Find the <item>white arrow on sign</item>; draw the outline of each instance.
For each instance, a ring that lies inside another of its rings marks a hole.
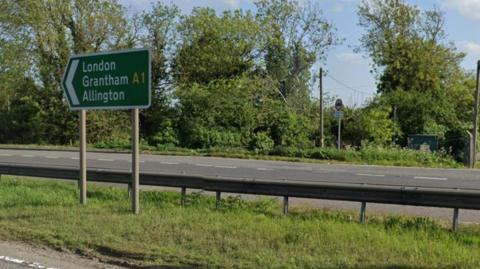
[[[80,104],[73,85],[73,79],[77,68],[79,63],[79,60],[77,59],[72,61],[71,67],[68,73],[66,81],[66,87],[70,97],[73,104],[74,105],[78,105]]]

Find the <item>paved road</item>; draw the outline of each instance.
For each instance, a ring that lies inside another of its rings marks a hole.
[[[175,174],[214,176],[282,181],[324,182],[395,186],[418,187],[450,189],[459,189],[480,190],[480,170],[458,169],[407,168],[401,167],[372,166],[341,164],[317,164],[270,161],[230,159],[226,158],[196,157],[149,155],[142,155],[140,166],[142,172],[157,172]],[[56,151],[12,150],[0,149],[0,163],[56,166],[61,167],[78,167],[78,152]],[[109,170],[130,170],[130,162],[131,156],[128,154],[91,152],[87,154],[88,167]],[[472,211],[473,217],[468,217],[467,221],[480,223],[480,215]]]
[[[17,242],[8,242],[0,240],[0,269],[22,269],[26,268],[35,269],[111,269],[123,269],[124,267],[115,266],[79,256],[68,252],[57,251],[46,247],[36,247],[28,244]]]

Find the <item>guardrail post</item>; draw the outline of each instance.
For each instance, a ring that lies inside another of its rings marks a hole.
[[[284,196],[283,199],[283,214],[286,215],[288,214],[289,201],[289,197],[288,196]]]
[[[185,206],[186,200],[186,187],[182,187],[181,190],[181,205],[182,207]]]
[[[452,231],[453,230],[455,233],[458,229],[459,223],[459,210],[458,208],[454,208],[453,217]]]
[[[127,185],[128,193],[128,197],[131,198],[132,196],[132,183],[128,183]]]
[[[361,224],[365,224],[366,207],[366,202],[361,201],[363,202],[361,202],[360,217],[360,222]]]
[[[221,203],[221,193],[222,192],[218,191],[216,193],[216,209],[220,209]]]

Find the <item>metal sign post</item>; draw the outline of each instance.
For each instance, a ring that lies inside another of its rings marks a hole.
[[[339,117],[338,120],[338,142],[337,140],[338,146],[338,150],[342,149],[341,148],[341,117]]]
[[[132,189],[131,193],[132,205],[132,210],[134,214],[139,214],[139,155],[139,109],[133,109],[132,112],[132,184],[131,182]]]
[[[100,53],[77,55],[70,57],[62,82],[62,86],[71,110],[80,110],[80,172],[79,185],[81,195],[80,199],[82,204],[86,204],[87,191],[86,156],[86,110],[99,109],[132,109],[132,197],[132,210],[135,214],[139,214],[139,108],[149,108],[151,101],[151,55],[149,49],[134,49],[130,50]]]
[[[85,205],[87,201],[87,173],[86,169],[87,165],[86,158],[86,111],[81,109],[80,114],[80,123],[79,121],[80,129],[80,154],[79,158],[80,162],[80,176],[79,180],[80,196],[80,201],[82,205]]]

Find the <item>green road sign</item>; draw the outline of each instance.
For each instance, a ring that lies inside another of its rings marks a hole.
[[[133,49],[129,50],[101,53],[77,55],[70,57],[62,82],[62,86],[65,92],[69,105],[72,110],[107,109],[122,109],[145,108],[150,107],[151,93],[151,78],[150,51],[147,49]]]

